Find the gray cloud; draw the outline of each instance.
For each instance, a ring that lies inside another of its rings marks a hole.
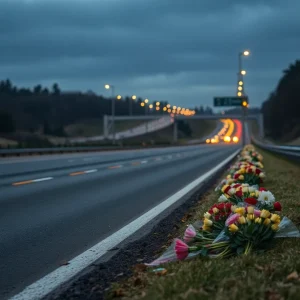
[[[178,105],[212,104],[212,96],[234,94],[236,89],[237,53],[246,48],[251,49],[252,55],[243,61],[248,73],[246,80],[246,89],[253,104],[258,106],[275,87],[283,69],[297,58],[299,46],[300,22],[298,15],[300,4],[297,0],[250,1],[218,0],[195,1],[167,0],[78,0],[74,1],[66,0],[0,0],[0,78],[10,78],[20,85],[50,84],[57,80],[63,89],[80,90],[92,89],[99,93],[104,93],[102,86],[107,81],[112,82],[116,85],[118,93],[125,94],[135,93],[144,97],[169,100]]]

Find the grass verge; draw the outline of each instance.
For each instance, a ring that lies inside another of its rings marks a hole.
[[[128,279],[111,287],[107,299],[118,297],[125,299],[227,299],[235,300],[248,299],[280,300],[285,299],[299,299],[300,291],[300,262],[298,258],[300,254],[300,239],[277,239],[273,249],[265,253],[227,259],[211,259],[200,257],[187,261],[166,264],[167,274],[159,276],[148,270],[139,267],[135,267],[135,275]],[[282,215],[287,216],[299,227],[300,223],[300,187],[299,183],[300,173],[300,166],[258,149],[264,157],[264,163],[267,176],[264,186],[270,190],[283,205]],[[181,231],[183,232],[187,224],[202,218],[203,213],[218,200],[213,188],[186,215],[190,216],[190,220],[182,220]]]

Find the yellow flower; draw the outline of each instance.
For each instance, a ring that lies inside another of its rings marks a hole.
[[[242,216],[238,218],[238,222],[241,224],[245,224],[246,222],[246,218],[243,216]]]
[[[208,220],[211,216],[211,214],[207,212],[204,214],[205,219],[206,217]]]
[[[207,226],[212,226],[213,224],[214,223],[210,220],[206,218],[204,220],[204,225]]]
[[[231,175],[227,175],[226,179],[230,179],[231,177]]]
[[[252,213],[248,214],[247,215],[247,220],[251,220],[250,221],[255,219],[255,218],[254,214],[250,214]]]
[[[211,227],[204,225],[203,224],[202,229],[205,231],[211,231]]]
[[[243,207],[239,207],[235,209],[235,213],[242,215],[246,214],[245,213],[245,208]]]
[[[277,224],[273,224],[271,227],[273,231],[277,231],[279,229],[279,225]]]
[[[263,223],[263,224],[267,226],[268,225],[272,222],[271,221],[269,218],[266,218]]]
[[[233,183],[234,183],[234,179],[228,179],[227,182],[229,185]]]
[[[215,207],[213,209],[214,214],[217,214],[219,211],[219,209]]]
[[[242,175],[241,175],[237,178],[242,181],[243,179],[244,181],[244,176]]]
[[[223,186],[221,190],[222,190],[223,193],[225,191],[227,187],[228,187],[230,186],[226,184],[226,185]]]
[[[280,216],[277,214],[272,214],[271,217],[271,221],[277,224],[279,224],[281,220],[280,221]]]
[[[252,206],[248,206],[247,209],[247,213],[250,214],[254,214],[254,207]]]
[[[256,193],[255,192],[251,192],[253,193],[250,193],[250,197],[256,197]]]
[[[240,171],[239,169],[240,173],[238,174],[244,174],[245,172],[245,168],[243,167],[241,167]]]
[[[249,192],[249,188],[247,187],[243,187],[242,190],[243,193],[245,193]]]
[[[231,211],[234,213],[237,207],[236,205],[232,205],[231,207]]]
[[[261,224],[262,220],[261,218],[256,218],[255,221],[255,223]]]
[[[259,197],[260,193],[257,189],[255,192],[255,196],[258,197]]]
[[[230,226],[229,224],[229,231],[231,232],[235,232],[239,230],[239,229],[235,224],[231,224]]]
[[[261,212],[260,217],[264,218],[268,218],[271,214],[268,210],[264,210],[264,208]]]

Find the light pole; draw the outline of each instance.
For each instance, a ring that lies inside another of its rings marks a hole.
[[[144,101],[145,105],[145,115],[147,115],[148,111],[148,105],[149,99],[145,99]]]
[[[111,89],[112,93],[112,105],[111,109],[112,119],[112,126],[113,144],[115,144],[115,121],[114,123],[115,119],[115,99],[114,92],[115,88],[114,85],[106,84],[104,85],[105,89]]]
[[[245,56],[249,56],[250,54],[251,53],[247,50],[243,50],[245,51],[239,53],[238,58],[238,87],[237,96],[240,97],[244,96],[245,94],[245,89],[243,77],[246,73],[246,71],[242,69],[242,57]],[[245,101],[243,101],[242,106],[242,143],[244,147],[246,142],[245,122],[245,117],[246,113],[247,105],[245,105]]]
[[[129,115],[132,115],[132,101],[134,101],[138,98],[137,97],[136,95],[132,95],[132,96],[129,103]]]

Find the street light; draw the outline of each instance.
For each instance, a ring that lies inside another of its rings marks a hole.
[[[117,100],[121,100],[122,98],[122,96],[121,95],[117,95]]]
[[[156,106],[159,106],[160,104],[160,102],[156,102]]]
[[[150,100],[146,99],[143,101],[147,104],[149,101]]]
[[[249,56],[250,55],[250,51],[246,50],[243,52],[244,57],[245,56]]]
[[[240,93],[239,91],[237,94],[238,97],[241,97],[242,95],[241,91]]]
[[[239,86],[238,89],[240,91],[244,90],[243,89],[242,86]]]
[[[241,70],[241,74],[244,75],[246,75],[246,71],[245,70]]]
[[[112,128],[113,140],[113,144],[115,144],[115,123],[114,125],[115,117],[115,100],[114,91],[115,87],[114,86],[109,84],[105,84],[104,86],[107,90],[111,89],[112,93],[112,105],[111,109],[112,119]]]
[[[150,104],[149,107],[151,110],[153,108],[153,104]]]
[[[171,106],[170,104],[167,104],[167,105],[168,110]]]
[[[132,115],[132,102],[130,99],[129,104],[129,115]],[[136,95],[132,95],[131,99],[133,100],[133,101],[137,99],[137,96]]]
[[[143,108],[145,105],[145,103],[143,102],[140,104]]]
[[[243,81],[239,81],[239,85],[242,86],[243,85]]]

